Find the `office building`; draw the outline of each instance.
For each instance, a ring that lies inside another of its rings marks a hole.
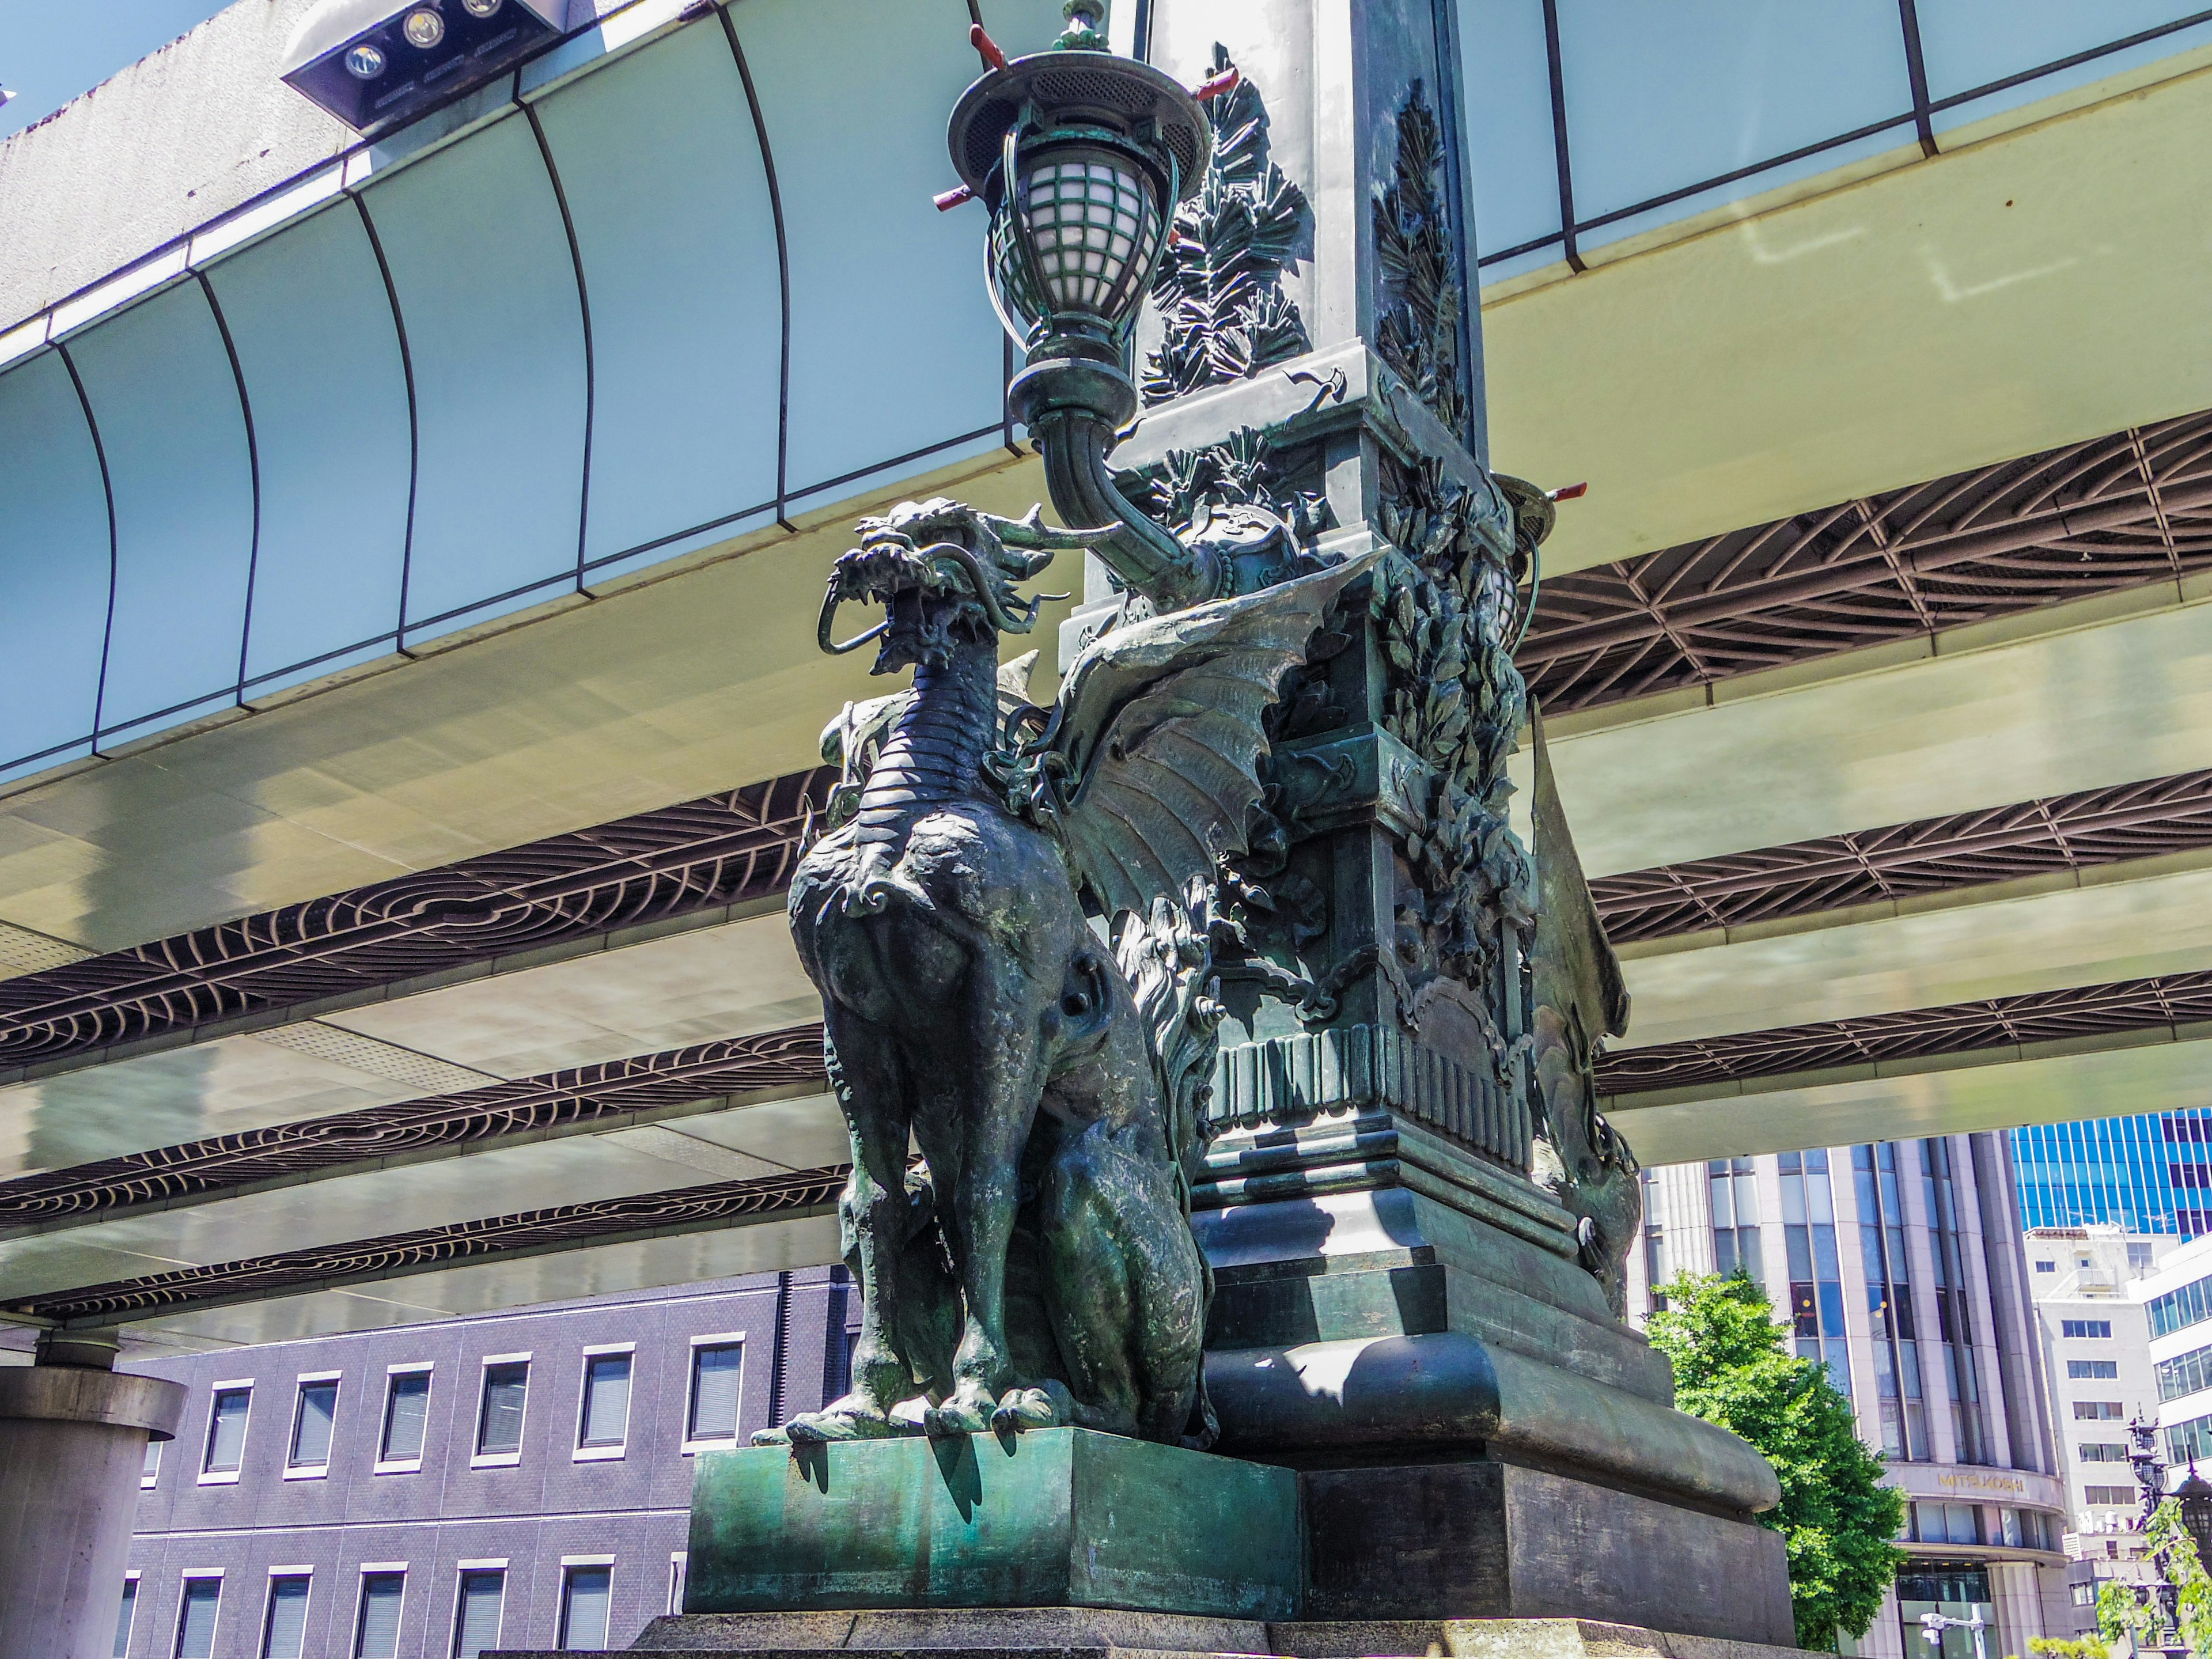
[[[2191,1109],[2165,1113],[2024,1126],[2010,1132],[2024,1227],[2051,1229],[2111,1226],[2135,1235],[2193,1238],[2212,1231],[2212,1110]]]
[[[1884,1454],[1910,1504],[1901,1543],[1911,1559],[1857,1651],[1885,1659],[1922,1659],[1919,1615],[1931,1610],[1965,1619],[1977,1611],[1996,1626],[1991,1651],[2024,1654],[2030,1638],[2069,1626],[2065,1583],[2068,1500],[2015,1213],[2016,1200],[2002,1137],[1987,1133],[1721,1159],[1646,1170],[1645,1241],[1631,1264],[1632,1316],[1648,1316],[1654,1287],[1676,1273],[1748,1272],[1768,1292],[1799,1356],[1820,1362],[1855,1406],[1863,1441]],[[1971,1640],[1960,1631],[1946,1635],[1945,1658],[1972,1659]]]
[[[175,1441],[149,1445],[114,1652],[124,1659],[374,1659],[474,1655],[485,1647],[624,1648],[652,1617],[680,1606],[695,1455],[742,1444],[755,1429],[842,1393],[856,1307],[841,1267],[770,1274],[161,1360],[142,1368],[186,1385],[184,1423]]]

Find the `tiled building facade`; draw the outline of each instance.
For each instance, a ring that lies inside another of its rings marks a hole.
[[[857,1306],[842,1269],[812,1269],[162,1361],[137,1367],[185,1383],[190,1391],[179,1437],[149,1451],[116,1653],[131,1659],[438,1659],[496,1646],[624,1648],[650,1618],[669,1610],[680,1589],[696,1450],[742,1443],[756,1428],[842,1392]]]

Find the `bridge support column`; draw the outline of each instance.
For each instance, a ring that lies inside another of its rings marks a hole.
[[[112,1371],[115,1340],[106,1334],[48,1333],[33,1366],[0,1369],[0,1576],[7,1613],[0,1623],[0,1659],[104,1659],[112,1650],[145,1448],[149,1438],[172,1438],[186,1392],[178,1382]]]

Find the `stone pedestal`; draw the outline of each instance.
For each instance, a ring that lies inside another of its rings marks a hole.
[[[1292,1617],[1298,1609],[1304,1573],[1297,1478],[1291,1471],[1076,1429],[1054,1429],[1008,1437],[918,1437],[799,1449],[761,1448],[704,1454],[698,1459],[687,1577],[687,1612],[726,1613],[910,1607],[1107,1607],[1234,1620]]]
[[[748,1653],[761,1658],[795,1659],[835,1651],[877,1659],[941,1659],[950,1652],[1010,1659],[1228,1659],[1235,1656],[1281,1656],[1283,1659],[1778,1659],[1799,1650],[1579,1619],[1271,1622],[1210,1620],[1073,1607],[945,1610],[904,1610],[857,1613],[690,1614],[654,1620],[629,1651]],[[488,1652],[485,1659],[556,1659],[550,1650]]]
[[[87,1366],[44,1364],[0,1370],[0,1659],[105,1659],[112,1651],[146,1443],[173,1437],[185,1392],[181,1384]]]

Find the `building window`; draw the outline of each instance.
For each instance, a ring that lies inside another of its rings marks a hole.
[[[694,1339],[686,1444],[732,1444],[737,1440],[743,1343],[741,1338]]]
[[[2124,1414],[2121,1403],[2113,1401],[2082,1401],[2073,1404],[2073,1416],[2077,1420],[2123,1420]]]
[[[2051,1273],[2056,1272],[2056,1261],[2039,1260],[2034,1262],[2034,1271],[2039,1273]]]
[[[469,1567],[465,1564],[459,1577],[452,1653],[454,1659],[477,1659],[485,1650],[498,1647],[503,1606],[505,1572],[503,1568]]]
[[[1894,1142],[1854,1146],[1852,1158],[1859,1240],[1867,1291],[1880,1430],[1884,1454],[1893,1460],[1923,1461],[1932,1455],[1929,1442],[1913,1289],[1907,1254]]]
[[[2179,1465],[2197,1458],[2212,1462],[2212,1416],[2203,1416],[2165,1427],[2168,1464]]]
[[[355,1659],[398,1659],[400,1623],[406,1571],[404,1563],[390,1565],[365,1566],[362,1570],[359,1607],[356,1621]]]
[[[2110,1320],[2062,1319],[2062,1337],[2070,1339],[2102,1340],[2112,1337],[2112,1325]]]
[[[2160,1401],[2170,1401],[2212,1386],[2212,1346],[2198,1348],[2157,1363],[2154,1370]]]
[[[2128,1448],[2122,1443],[2076,1443],[2077,1459],[2083,1462],[2111,1462],[2124,1463],[2128,1462]]]
[[[217,1384],[213,1392],[200,1484],[234,1483],[239,1478],[252,1395],[252,1383],[248,1382]]]
[[[300,1378],[287,1470],[287,1478],[318,1476],[326,1472],[331,1446],[338,1381],[333,1375],[313,1375]]]
[[[307,1571],[273,1571],[270,1579],[260,1659],[303,1659],[306,1650],[305,1638],[312,1578]]]
[[[2135,1507],[2139,1502],[2138,1489],[2132,1486],[2084,1485],[2084,1502],[2092,1505]]]
[[[177,1629],[175,1659],[212,1659],[222,1583],[221,1573],[185,1575]]]
[[[1798,1357],[1824,1361],[1833,1385],[1848,1397],[1851,1389],[1827,1152],[1819,1148],[1780,1155],[1780,1206],[1790,1291],[1790,1309]]]
[[[586,1350],[579,1415],[577,1456],[580,1460],[593,1457],[620,1457],[625,1444],[634,1353],[628,1344],[618,1349]]]
[[[671,1553],[668,1599],[666,1611],[671,1617],[683,1613],[685,1589],[688,1574],[688,1551],[677,1551]]]
[[[409,1365],[390,1370],[377,1468],[379,1473],[405,1472],[419,1468],[423,1449],[433,1372],[429,1364]]]
[[[1708,1188],[1712,1221],[1716,1272],[1725,1276],[1740,1269],[1756,1282],[1763,1282],[1763,1260],[1753,1159],[1747,1158],[1711,1160],[1708,1164]]]
[[[2135,1272],[2147,1271],[2154,1266],[2154,1247],[2149,1242],[2129,1241],[2125,1247],[2128,1268]]]
[[[2150,1300],[2146,1304],[2153,1337],[2161,1337],[2212,1317],[2212,1278],[2198,1279]]]
[[[140,1484],[143,1490],[155,1487],[161,1465],[163,1441],[149,1437],[142,1462]]]
[[[2069,1380],[2117,1380],[2118,1369],[2117,1361],[2069,1359],[2067,1363],[2067,1374]]]
[[[139,1583],[139,1574],[133,1571],[125,1576],[112,1652],[113,1659],[126,1659],[133,1627]]]
[[[520,1461],[529,1371],[529,1356],[502,1356],[484,1364],[475,1457],[477,1463],[514,1464]]]
[[[2095,1583],[2075,1583],[2069,1587],[2072,1605],[2083,1607],[2094,1606],[2096,1599],[2097,1587]]]
[[[595,1558],[582,1561],[564,1560],[559,1626],[559,1647],[564,1650],[602,1651],[606,1649],[610,1610],[611,1561]]]
[[[1984,1542],[1979,1510],[1977,1505],[1919,1502],[1911,1504],[1913,1528],[1916,1541],[1976,1545]]]

